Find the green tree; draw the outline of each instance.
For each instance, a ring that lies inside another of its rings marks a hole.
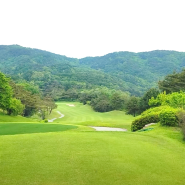
[[[36,94],[32,94],[32,92],[30,92],[26,90],[25,90],[24,86],[15,84],[15,83],[11,81],[11,85],[13,89],[13,96],[17,99],[21,101],[21,102],[25,107],[23,112],[23,116],[30,116],[37,112],[38,107],[40,98],[40,96]]]
[[[21,102],[21,101],[15,98],[11,98],[10,101],[10,105],[7,109],[7,114],[10,115],[21,115],[22,114],[25,107]]]
[[[125,108],[126,102],[128,101],[129,97],[129,95],[120,91],[113,93],[111,97],[111,105],[114,110],[123,110],[121,109]]]
[[[127,103],[126,108],[126,110],[128,114],[133,114],[131,115],[136,116],[138,114],[139,110],[139,104],[140,98],[133,96],[131,96]]]
[[[7,114],[11,115],[15,115],[22,114],[22,113],[24,109],[24,105],[22,105],[21,101],[17,99],[12,97],[13,93],[12,89],[9,83],[10,83],[10,79],[9,79],[2,73],[0,73],[0,108],[7,111]]]
[[[9,84],[9,80],[4,74],[0,72],[0,108],[4,110],[7,110],[10,106],[11,102],[10,100],[12,96],[12,89]]]
[[[149,105],[152,106],[168,105],[175,108],[184,108],[185,106],[185,93],[181,91],[182,92],[174,92],[170,94],[166,94],[166,92],[160,93],[156,98],[152,97],[149,101]]]
[[[51,97],[45,97],[42,99],[40,99],[37,105],[37,109],[40,116],[43,121],[45,119],[47,115],[51,114],[52,110],[57,107],[57,106]]]
[[[164,80],[159,81],[158,83],[159,89],[163,90],[161,91],[166,91],[167,95],[168,93],[177,92],[181,90],[185,90],[185,69],[183,70],[181,70],[183,71],[179,73],[173,72],[173,74],[170,74],[165,77]]]
[[[104,99],[96,98],[98,99],[93,99],[91,103],[91,105],[95,111],[100,112],[107,112],[112,110],[111,104],[108,99]]]
[[[24,81],[20,83],[18,83],[18,84],[24,87],[25,90],[31,92],[33,94],[40,94],[40,90],[38,86],[38,85],[35,84],[34,81],[28,82]]]
[[[158,89],[154,88],[152,88],[148,90],[143,96],[144,97],[141,97],[139,105],[139,112],[141,113],[146,110],[150,108],[149,101],[152,97],[155,98],[157,97],[159,93],[160,93]]]

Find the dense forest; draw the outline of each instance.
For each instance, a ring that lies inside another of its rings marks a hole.
[[[10,80],[10,78],[7,78],[4,74],[0,72],[0,109],[5,113],[9,115],[21,115],[26,117],[31,116],[35,114],[38,115],[42,120],[46,119],[44,118],[51,113],[53,109],[57,107],[55,103],[51,97],[46,96],[44,97],[40,91],[36,88],[28,83],[21,84],[17,84]]]
[[[67,94],[77,94],[83,90],[101,87],[105,87],[112,89],[124,91],[136,96],[142,96],[146,91],[152,87],[157,87],[157,82],[163,79],[164,76],[174,71],[179,72],[185,65],[185,53],[173,51],[155,51],[138,53],[126,52],[119,52],[111,53],[101,57],[88,57],[80,59],[71,58],[36,49],[27,48],[16,45],[5,46],[1,44],[0,49],[0,71],[8,75],[17,82],[20,82],[25,80],[33,83],[41,89],[44,93],[48,93],[55,99],[65,99],[71,97]]]
[[[125,109],[130,114],[136,116],[150,107],[148,103],[151,98],[156,98],[160,93],[164,91],[168,93],[173,92],[175,88],[177,91],[182,90],[184,75],[184,71],[180,72],[183,68],[185,64],[185,53],[173,51],[155,51],[138,53],[126,52],[119,52],[111,53],[101,57],[88,57],[81,59],[71,58],[36,49],[27,48],[16,45],[6,46],[1,45],[0,48],[0,70],[6,77],[11,77],[10,86],[11,92],[11,96],[16,102],[22,106],[18,100],[23,104],[21,111],[23,115],[28,116],[39,110],[44,120],[45,114],[51,111],[55,106],[53,101],[62,100],[78,100],[84,104],[90,104],[95,111],[104,112],[115,110],[120,110]],[[15,110],[6,110],[10,115]],[[48,104],[51,110],[46,110]],[[45,105],[42,107],[38,106],[41,104]],[[26,95],[23,98],[22,94]]]
[[[125,90],[126,86],[123,80],[118,80],[117,78],[103,72],[88,68],[80,65],[78,59],[67,58],[67,57],[54,54],[44,51],[33,49],[21,47],[17,45],[11,46],[0,46],[0,70],[4,73],[9,76],[15,81],[20,83],[26,81],[32,82],[36,86],[37,86],[41,89],[43,93],[47,93],[51,96],[56,100],[61,99],[67,99],[70,94],[75,94],[79,93],[82,89],[90,89],[101,86],[110,88],[115,89]]]
[[[104,56],[98,57],[87,57],[79,60],[81,64],[106,73],[111,75],[119,79],[122,79],[127,85],[127,89],[132,95],[136,95],[138,96],[143,95],[145,91],[152,87],[157,86],[157,82],[162,79],[168,74],[174,72],[172,71],[180,72],[185,65],[185,53],[181,52],[156,50],[156,51],[136,53],[128,52],[117,52],[108,54]]]

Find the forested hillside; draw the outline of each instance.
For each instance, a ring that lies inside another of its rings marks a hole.
[[[7,75],[17,82],[20,82],[25,80],[30,82],[41,89],[45,93],[49,92],[53,97],[62,96],[68,96],[61,93],[63,91],[69,91],[75,93],[80,90],[93,88],[103,86],[113,89],[119,89],[125,92],[128,88],[127,84],[122,80],[110,75],[103,72],[92,69],[89,67],[84,67],[80,65],[78,59],[71,58],[36,49],[26,48],[16,45],[12,45],[10,46],[0,46],[0,70]]]
[[[91,67],[93,69],[99,70],[123,80],[127,83],[129,87],[128,91],[136,95],[140,95],[149,88],[156,85],[156,83],[160,80],[166,75],[175,71],[179,72],[185,65],[185,53],[181,52],[171,51],[164,51],[156,50],[156,51],[136,53],[128,52],[119,52],[111,53],[101,57],[87,57],[79,60],[81,64]]]
[[[78,93],[83,90],[102,87],[119,90],[126,92],[130,92],[131,95],[141,96],[150,88],[156,86],[158,81],[162,79],[166,75],[173,72],[174,70],[179,71],[185,66],[185,53],[172,51],[155,51],[138,53],[126,52],[119,52],[111,53],[101,57],[88,57],[81,59],[69,58],[65,56],[54,54],[49,52],[36,49],[27,48],[16,45],[5,46],[1,44],[0,49],[0,71],[11,77],[16,82],[21,83],[25,80],[30,82],[41,89],[43,93],[49,93],[49,95],[56,99],[61,99],[73,96],[75,98]]]

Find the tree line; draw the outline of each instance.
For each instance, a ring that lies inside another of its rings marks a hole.
[[[38,87],[31,83],[27,82],[25,82],[21,84],[17,84],[9,78],[7,78],[4,74],[0,72],[0,109],[2,110],[9,115],[21,115],[26,117],[31,116],[34,114],[38,114],[42,119],[45,119],[46,115],[50,114],[55,107],[56,109],[56,105],[54,101],[51,97],[47,96],[43,96]]]
[[[131,95],[142,96],[149,89],[157,85],[157,81],[173,71],[174,69],[178,71],[185,65],[185,53],[172,51],[155,51],[138,53],[126,52],[119,52],[111,53],[101,57],[88,57],[81,59],[71,58],[36,49],[27,48],[16,45],[6,46],[0,46],[0,70],[7,75],[9,75],[17,84],[24,80],[31,82],[31,81],[40,88],[43,93],[52,91],[52,97],[56,99],[65,97],[69,90],[82,91],[86,89],[89,90],[93,88],[104,87],[111,89],[119,90],[130,93]],[[62,90],[63,92],[60,98],[59,96]]]

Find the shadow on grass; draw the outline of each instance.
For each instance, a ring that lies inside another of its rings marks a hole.
[[[38,133],[55,132],[65,131],[78,128],[76,127],[78,126],[69,125],[65,125],[51,124],[47,124],[41,123],[43,124],[37,123],[0,123],[0,135],[10,135],[23,134]]]

